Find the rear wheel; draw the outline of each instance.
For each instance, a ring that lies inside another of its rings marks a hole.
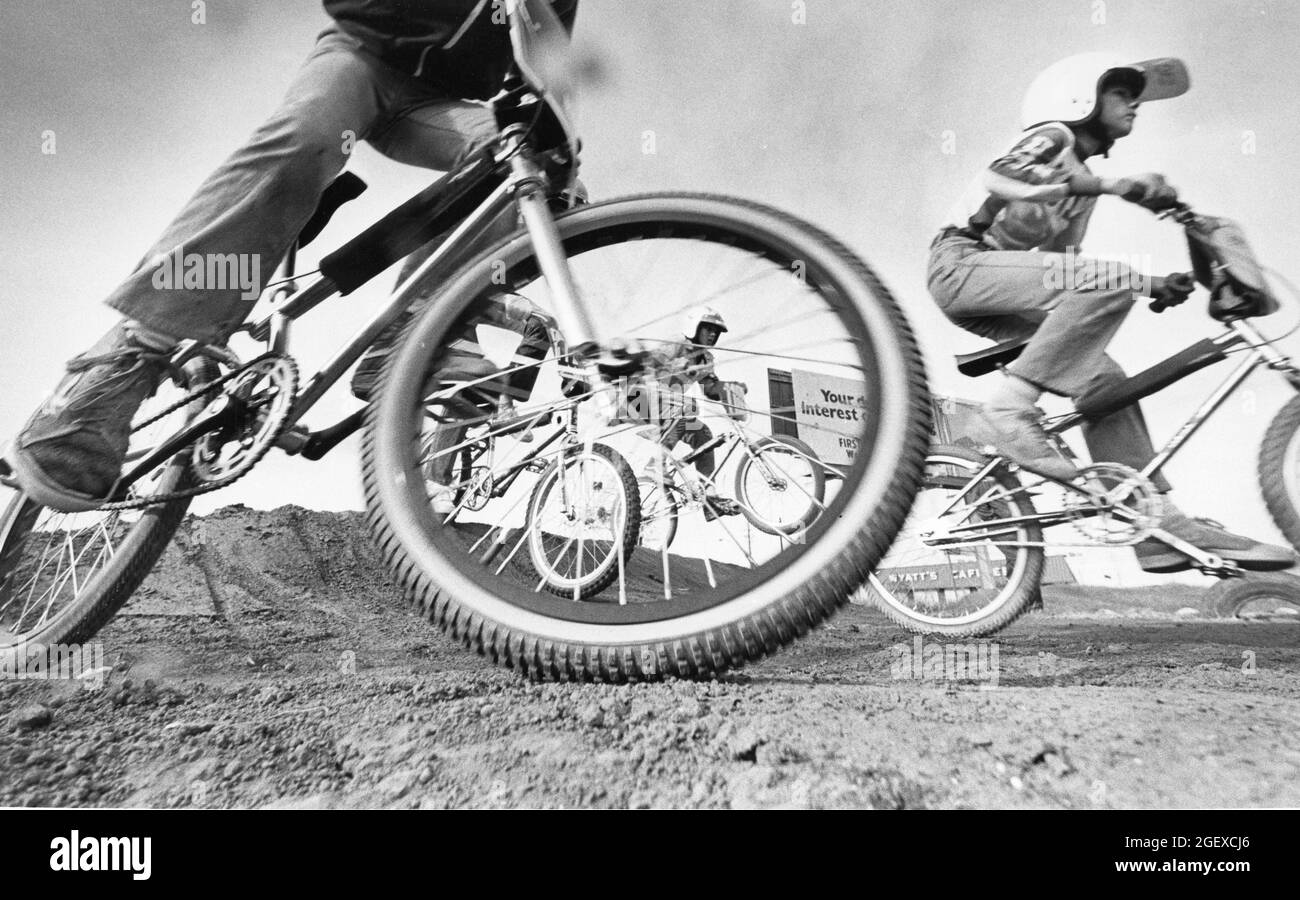
[[[180,498],[139,509],[64,513],[41,506],[20,493],[11,497],[0,521],[0,660],[7,656],[18,661],[49,646],[85,643],[112,617],[149,573],[179,524],[189,504],[189,498]],[[130,499],[166,495],[190,486],[190,448],[131,486]],[[178,400],[189,384],[199,385],[216,377],[216,366],[202,358],[186,365],[184,385],[166,378],[152,399],[146,402],[136,418],[139,422]],[[185,419],[188,411],[181,410],[133,434],[128,460],[138,459],[163,436],[174,432]],[[197,414],[205,402],[191,403],[188,415]]]
[[[1042,541],[1041,531],[1031,524],[997,525],[999,521],[1033,514],[1033,507],[1019,480],[1001,464],[976,482],[975,478],[989,462],[984,456],[958,447],[935,447],[927,458],[924,481],[911,515],[885,559],[871,578],[869,592],[879,607],[893,622],[912,632],[956,636],[984,636],[1005,627],[1035,603],[1044,566],[1043,549],[1016,544]]]
[[[465,268],[413,323],[385,369],[363,440],[363,472],[370,526],[387,563],[419,610],[434,623],[491,658],[538,678],[622,680],[674,676],[703,677],[775,651],[829,616],[865,580],[901,525],[918,486],[929,429],[930,406],[919,351],[897,304],[864,265],[830,237],[770,208],[713,196],[663,195],[593,204],[559,216],[556,222],[577,288],[590,301],[606,339],[653,349],[680,346],[679,320],[689,307],[709,304],[731,323],[725,345],[712,348],[717,378],[764,384],[771,367],[837,387],[864,416],[799,420],[810,445],[859,447],[828,509],[796,540],[748,529],[742,520],[722,518],[709,523],[688,546],[678,539],[671,554],[636,547],[616,579],[620,603],[551,595],[510,562],[535,475],[531,468],[474,517],[442,521],[431,514],[419,472],[421,442],[430,406],[448,397],[447,360],[478,351],[500,373],[538,366],[537,378],[519,412],[538,410],[573,424],[579,446],[598,441],[632,458],[642,423],[619,423],[615,390],[602,395],[602,376],[588,360],[571,357],[530,362],[510,353],[509,335],[467,332],[466,323],[505,294],[521,295],[548,312],[556,311],[527,236],[522,233]],[[554,459],[542,425],[529,446],[509,434],[496,435],[501,465],[535,451],[544,464]],[[672,385],[673,367],[646,357],[635,375]],[[753,417],[790,416],[758,404]],[[487,566],[483,547],[502,547]]]

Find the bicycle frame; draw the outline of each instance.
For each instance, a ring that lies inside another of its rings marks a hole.
[[[270,350],[287,348],[290,323],[323,301],[344,291],[329,274],[332,257],[336,266],[348,265],[357,248],[372,243],[389,229],[397,230],[404,216],[423,213],[429,217],[423,231],[441,232],[455,212],[444,202],[446,192],[460,191],[460,197],[478,195],[495,180],[495,172],[508,163],[511,176],[495,185],[475,209],[466,216],[428,258],[397,288],[389,302],[300,389],[290,421],[296,424],[373,343],[380,333],[407,309],[422,279],[439,265],[474,247],[474,238],[513,204],[519,207],[541,269],[556,304],[558,319],[574,354],[600,345],[597,329],[574,285],[546,196],[547,178],[539,165],[527,156],[522,126],[510,126],[503,137],[503,146],[485,172],[478,161],[468,163],[438,184],[432,196],[418,195],[419,204],[410,210],[405,206],[321,262],[322,280],[284,300],[282,305],[251,326],[251,335],[266,334]],[[459,179],[471,179],[461,188]]]
[[[1148,479],[1159,472],[1186,442],[1254,371],[1262,366],[1281,372],[1293,386],[1300,390],[1300,373],[1289,357],[1279,351],[1247,320],[1231,320],[1219,337],[1200,342],[1137,375],[1131,377],[1098,395],[1081,400],[1076,411],[1048,427],[1048,433],[1059,434],[1091,418],[1099,418],[1157,392],[1201,369],[1227,359],[1227,354],[1242,346],[1249,348],[1245,359],[1209,396],[1179,428],[1168,442],[1140,472]]]
[[[664,448],[664,455],[670,457],[673,463],[673,468],[664,470],[665,478],[669,478],[675,471],[682,471],[686,480],[715,484],[713,477],[702,475],[694,465],[699,458],[725,444],[730,445],[720,461],[715,464],[715,472],[721,470],[739,446],[743,444],[748,448],[749,455],[754,456],[748,442],[735,423],[728,420],[729,428],[727,433],[715,435],[699,447],[679,459],[671,456],[670,448]],[[665,433],[681,421],[695,416],[680,415],[671,417],[660,427],[661,433]],[[674,488],[679,487],[673,483]]]
[[[743,451],[755,465],[759,466],[769,480],[777,480],[761,453],[757,452],[755,442],[748,437],[741,425],[728,416],[726,433],[715,435],[699,447],[680,459],[674,458],[673,470],[683,470],[685,479],[708,483],[716,487],[716,480],[711,476],[705,476],[694,467],[695,460],[725,444],[729,445],[724,455],[715,464],[715,472],[722,470],[738,448],[743,447]],[[673,416],[663,428],[665,432],[680,420],[694,416]],[[809,460],[817,466],[820,462]],[[707,401],[717,403],[721,401]]]
[[[361,426],[364,409],[313,435],[297,424],[410,304],[425,277],[438,266],[476,249],[475,241],[496,219],[513,206],[518,207],[572,356],[587,356],[603,346],[597,326],[574,284],[547,198],[549,178],[530,152],[527,126],[514,124],[504,127],[495,153],[476,156],[414,197],[321,261],[321,279],[298,291],[290,271],[288,290],[272,297],[272,310],[242,327],[256,340],[264,341],[269,352],[288,353],[292,323],[328,299],[349,293],[443,232],[449,232],[435,250],[397,287],[390,300],[301,387],[294,398],[285,433],[277,444],[290,455],[313,450],[306,458],[317,459]],[[117,483],[119,499],[142,476],[202,435],[238,421],[239,405],[226,402],[207,410],[132,466]],[[177,365],[202,352],[235,366],[239,363],[227,349],[189,344],[173,360]],[[285,259],[291,269],[295,253]]]
[[[1280,372],[1300,391],[1300,371],[1288,356],[1277,350],[1254,326],[1244,319],[1226,321],[1224,331],[1216,338],[1204,340],[1098,394],[1080,400],[1075,411],[1047,425],[1046,432],[1058,436],[1090,419],[1104,416],[1159,391],[1201,369],[1227,359],[1228,354],[1247,347],[1246,358],[1210,394],[1139,473],[1147,480],[1156,475],[1256,369],[1264,366]],[[1033,524],[1043,528],[1066,523],[1075,513],[1056,510],[956,526],[943,534],[933,535],[924,542],[934,547],[957,546],[974,542],[976,533],[985,537],[1015,531],[1021,526]],[[1236,574],[1235,567],[1158,528],[1149,533],[1195,560],[1203,572]],[[1003,461],[1000,457],[991,460],[972,477],[961,481],[962,489],[939,515],[946,515]],[[998,546],[1068,546],[1063,542],[1031,541],[990,541]],[[1065,489],[1088,496],[1089,492],[1075,484],[1056,482]],[[984,494],[973,505],[998,499]],[[1122,517],[1127,517],[1123,511],[1115,510]]]
[[[569,423],[544,440],[536,447],[516,462],[512,464],[498,477],[493,473],[493,486],[489,498],[496,499],[504,496],[520,475],[527,470],[554,444],[564,438],[572,438],[574,426],[573,420],[574,416],[571,411]],[[468,451],[473,454],[472,461],[476,462],[493,449],[497,438],[510,435],[519,430],[531,430],[533,423],[526,421],[522,422],[515,428],[504,428],[496,431],[489,419],[489,433],[447,452]],[[461,488],[458,483],[452,488]]]

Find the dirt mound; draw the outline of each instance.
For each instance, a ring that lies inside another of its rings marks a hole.
[[[899,661],[931,658],[933,641],[904,635],[869,608],[852,607],[772,659],[707,684],[533,685],[455,645],[410,614],[365,536],[361,516],[286,508],[270,512],[233,508],[186,522],[146,589],[97,637],[111,671],[98,691],[69,682],[0,682],[0,806],[55,805],[198,807],[810,806],[814,807],[1021,806],[1043,807],[1288,806],[1300,802],[1300,627],[1118,617],[1111,621],[1031,615],[1004,631],[979,659],[993,664],[973,680]]]
[[[262,512],[236,504],[204,517],[188,516],[154,571],[123,611],[128,615],[214,615],[235,618],[269,609],[330,612],[355,618],[378,605],[400,602],[400,596],[367,535],[362,513],[314,511],[292,506]],[[660,553],[636,547],[625,562],[630,602],[649,602],[662,598],[663,561]],[[703,560],[670,555],[671,587],[675,597],[709,589],[709,570]],[[539,577],[525,561],[526,550],[512,558],[507,571],[515,583],[533,590]],[[481,536],[485,526],[469,525],[458,529],[466,548]],[[714,579],[723,580],[740,570],[734,566],[715,562],[711,564]],[[616,597],[614,588],[601,593],[600,600]]]

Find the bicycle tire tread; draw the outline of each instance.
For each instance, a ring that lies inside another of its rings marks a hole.
[[[1300,427],[1300,396],[1292,398],[1275,416],[1267,429],[1260,448],[1257,473],[1262,495],[1266,506],[1275,523],[1292,547],[1300,548],[1300,513],[1287,493],[1285,473],[1285,454],[1296,432]]]
[[[1045,565],[1045,557],[1041,548],[1029,551],[1028,571],[1010,599],[1002,604],[998,612],[987,618],[964,625],[946,626],[919,623],[882,600],[875,605],[893,623],[909,633],[925,635],[938,635],[957,638],[975,638],[984,637],[1002,630],[1028,612],[1035,595],[1040,589],[1042,576]],[[986,460],[981,455],[956,447],[935,447],[931,452],[940,455],[959,455]]]

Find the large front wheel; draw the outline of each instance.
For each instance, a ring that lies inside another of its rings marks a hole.
[[[529,500],[550,463],[571,446],[605,445],[636,459],[647,410],[612,412],[623,395],[584,358],[525,356],[506,325],[482,326],[482,312],[519,296],[552,315],[556,310],[527,237],[521,233],[465,268],[412,323],[385,369],[362,444],[368,522],[391,570],[421,613],[466,645],[536,678],[616,680],[706,676],[777,650],[826,618],[867,578],[903,522],[919,483],[931,418],[921,356],[898,305],[865,265],[830,237],[776,210],[723,197],[663,194],[590,205],[559,216],[557,224],[575,283],[607,340],[649,349],[633,377],[672,390],[700,348],[683,343],[680,323],[688,308],[708,304],[726,319],[730,330],[711,352],[716,376],[768,387],[751,398],[751,421],[772,434],[779,419],[815,452],[811,463],[843,477],[832,501],[798,537],[764,532],[738,516],[686,522],[671,551],[634,546],[602,594],[551,593],[517,556],[525,553]],[[426,434],[438,419],[431,409],[465,386],[495,391],[523,386],[515,396],[520,416],[537,410],[541,424],[527,435],[493,432],[489,418],[469,423],[495,437],[500,467],[521,461],[483,508],[448,518],[434,515],[421,473]],[[838,398],[808,416],[796,410],[786,393],[791,383]],[[551,446],[548,435],[562,427],[577,432]]]

